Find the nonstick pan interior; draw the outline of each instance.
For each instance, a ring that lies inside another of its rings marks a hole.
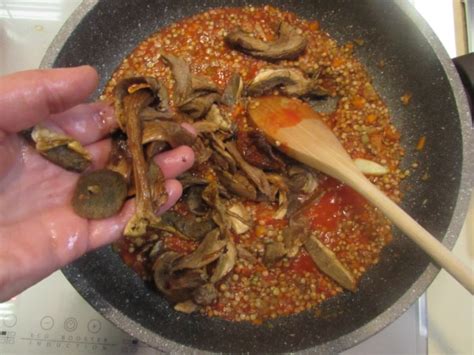
[[[458,201],[458,195],[466,196],[464,177],[468,165],[463,153],[467,133],[461,128],[469,119],[466,102],[459,83],[446,54],[432,33],[413,11],[401,2],[379,1],[273,0],[271,5],[295,12],[301,17],[320,20],[322,27],[341,43],[360,38],[366,43],[357,50],[357,55],[371,73],[376,88],[384,98],[400,131],[407,156],[404,162],[406,167],[416,161],[420,166],[404,184],[405,197],[402,207],[435,236],[451,247],[460,228],[466,201]],[[325,304],[319,317],[308,311],[295,316],[280,318],[260,326],[206,318],[199,315],[187,315],[175,312],[166,301],[145,285],[120,259],[109,247],[90,253],[64,270],[67,277],[83,296],[102,314],[123,329],[148,344],[167,351],[183,351],[189,347],[203,350],[225,352],[273,352],[294,351],[311,348],[320,352],[334,352],[350,347],[373,334],[398,317],[419,297],[437,273],[437,269],[416,245],[396,231],[394,241],[383,252],[380,263],[364,277],[356,294],[346,293]],[[61,32],[44,61],[43,65],[59,67],[89,64],[98,68],[101,78],[96,98],[119,63],[139,42],[167,24],[212,7],[268,4],[262,1],[183,0],[165,1],[124,1],[103,0],[85,2]],[[417,139],[426,135],[426,149],[421,152],[415,150]],[[405,108],[399,97],[408,92],[413,95],[411,103]],[[380,60],[386,61],[383,69],[376,65]],[[430,176],[426,182],[419,179],[426,173]]]

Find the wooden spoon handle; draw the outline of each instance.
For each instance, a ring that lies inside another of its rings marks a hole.
[[[344,175],[344,177],[340,176],[341,180],[356,190],[370,202],[377,207],[399,228],[416,243],[463,286],[472,294],[474,294],[474,277],[473,272],[460,261],[441,243],[419,224],[394,202],[384,194],[364,176],[352,172]]]

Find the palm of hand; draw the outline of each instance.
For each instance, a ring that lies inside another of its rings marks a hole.
[[[39,122],[73,137],[83,144],[92,156],[92,169],[101,168],[106,164],[111,147],[110,140],[103,138],[115,128],[116,122],[111,108],[104,104],[92,104],[75,106],[87,98],[97,84],[97,74],[90,66],[41,72],[35,71],[15,74],[0,80],[0,188],[0,302],[13,296],[88,251],[109,243],[119,238],[134,209],[134,200],[128,201],[119,214],[104,220],[86,220],[75,214],[71,205],[71,198],[79,175],[65,170],[44,159],[16,133]],[[193,165],[194,155],[191,148],[182,146],[153,158],[161,168],[166,179],[165,186],[168,193],[168,200],[162,211],[172,206],[181,195],[181,184],[174,178]]]

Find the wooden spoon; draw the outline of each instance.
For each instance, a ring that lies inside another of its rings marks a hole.
[[[272,144],[289,156],[341,181],[356,190],[370,202],[382,211],[386,216],[472,294],[474,294],[474,277],[472,272],[465,266],[442,244],[375,186],[361,173],[336,137],[320,118],[319,114],[313,110],[309,105],[299,100],[280,96],[270,96],[251,100],[248,109],[250,118],[257,127],[262,130]]]

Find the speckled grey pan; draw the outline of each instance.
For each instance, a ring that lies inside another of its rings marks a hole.
[[[396,2],[377,0],[368,1],[320,0],[271,0],[272,5],[293,11],[305,18],[320,20],[324,29],[341,42],[362,37],[366,43],[356,53],[366,65],[373,78],[376,87],[385,99],[401,132],[407,153],[406,166],[416,160],[420,166],[410,177],[404,187],[406,194],[403,207],[434,235],[451,249],[462,226],[470,192],[470,176],[472,172],[471,119],[463,88],[451,62],[438,40],[426,24],[405,1]],[[114,324],[146,343],[164,351],[178,352],[194,350],[224,352],[274,352],[303,351],[325,353],[337,352],[350,347],[376,333],[398,317],[420,296],[436,276],[438,269],[411,240],[396,232],[395,241],[384,250],[380,263],[370,271],[361,283],[359,292],[355,294],[346,293],[324,305],[321,317],[316,317],[310,312],[275,320],[261,326],[205,318],[199,315],[186,315],[174,312],[165,301],[151,290],[108,248],[89,254],[64,270],[66,276],[87,301]],[[144,1],[88,0],[81,5],[69,20],[54,41],[42,63],[43,67],[53,67],[92,64],[102,76],[96,97],[122,58],[151,33],[174,21],[211,7],[265,3],[261,1],[205,0]],[[414,94],[411,104],[406,108],[401,106],[399,96],[408,91]],[[415,152],[414,147],[421,134],[428,138],[424,152]],[[383,70],[374,65],[382,58],[387,62]],[[431,178],[423,183],[419,178],[427,171]]]

